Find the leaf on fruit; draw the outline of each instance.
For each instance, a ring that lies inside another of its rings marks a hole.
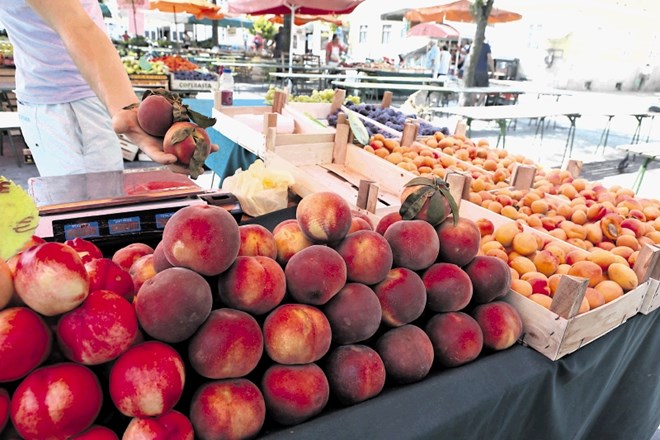
[[[415,218],[426,202],[427,198],[432,197],[436,190],[433,188],[423,186],[408,196],[403,202],[399,211],[400,214],[404,220],[411,220]]]
[[[183,105],[189,117],[192,122],[205,129],[212,126],[216,124],[216,118],[208,117],[202,114],[191,109],[187,105]]]
[[[204,163],[208,156],[209,148],[208,144],[202,137],[196,139],[196,143],[194,151],[189,163],[190,178],[195,179],[201,174],[203,169]]]

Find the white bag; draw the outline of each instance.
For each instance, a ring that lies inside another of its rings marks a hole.
[[[245,171],[238,169],[235,174],[224,179],[221,190],[234,194],[239,201],[243,212],[254,217],[266,214],[287,207],[288,199],[288,187],[295,182],[290,172],[267,169],[262,160],[258,159]]]

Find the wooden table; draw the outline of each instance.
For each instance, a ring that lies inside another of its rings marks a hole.
[[[508,125],[508,121],[519,119],[535,118],[539,119],[536,135],[540,129],[542,143],[545,118],[555,116],[566,116],[569,120],[570,124],[563,156],[562,163],[565,158],[568,150],[568,158],[570,158],[574,142],[576,123],[577,118],[581,117],[581,112],[574,105],[563,105],[558,103],[554,105],[514,105],[492,106],[462,107],[434,107],[429,110],[435,113],[457,115],[465,118],[469,129],[473,120],[492,121],[496,121],[500,129],[496,147],[502,138],[503,148],[505,145],[506,133]]]
[[[637,193],[641,185],[646,170],[649,164],[655,160],[660,159],[660,142],[645,142],[643,143],[638,143],[622,145],[617,146],[617,148],[626,152],[626,157],[619,163],[618,168],[621,173],[625,170],[630,154],[642,156],[643,157],[643,161],[639,168],[632,187],[633,191]]]

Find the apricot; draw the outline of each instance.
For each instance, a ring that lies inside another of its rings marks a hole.
[[[615,255],[608,251],[598,248],[594,248],[587,257],[587,261],[593,262],[599,265],[604,272],[606,271],[611,264],[615,262]]]
[[[543,274],[539,272],[527,272],[521,276],[521,280],[527,281],[532,287],[532,293],[539,293],[547,295],[551,295],[548,278]]]
[[[582,251],[576,250],[570,250],[566,256],[566,264],[572,265],[571,266],[580,261],[586,261],[588,256],[588,253]]]
[[[589,309],[594,309],[601,306],[606,303],[604,295],[598,290],[596,288],[588,287],[585,293],[585,297],[587,300],[589,305]]]
[[[523,232],[515,235],[512,241],[512,249],[521,255],[526,256],[530,255],[537,251],[539,247],[538,242],[535,235],[529,232]]]
[[[547,250],[541,250],[535,254],[532,260],[535,266],[537,271],[542,273],[548,277],[555,273],[559,265],[559,260],[551,251]]]
[[[553,274],[548,277],[548,286],[550,290],[550,296],[554,296],[554,294],[555,294],[560,281],[563,274],[557,273]]]
[[[549,296],[544,294],[536,293],[532,293],[528,298],[533,301],[549,310],[551,306],[552,302],[552,298]]]
[[[483,218],[481,218],[475,221],[475,222],[480,232],[481,237],[482,237],[489,234],[493,234],[494,232],[494,225],[491,220]]]
[[[599,281],[600,283],[603,273],[601,267],[597,264],[593,262],[584,260],[574,263],[568,273],[570,275],[589,279],[589,287],[594,287]]]
[[[494,238],[505,247],[511,246],[515,236],[523,232],[523,229],[521,224],[517,222],[510,222],[503,224],[496,228],[494,234]]]
[[[515,270],[520,275],[530,272],[536,272],[537,270],[535,265],[533,261],[528,258],[524,256],[517,256],[509,261],[509,266]]]
[[[595,290],[601,293],[604,298],[606,303],[614,300],[618,298],[624,294],[623,288],[617,283],[613,281],[609,280],[604,280],[599,283],[595,286]]]
[[[633,289],[637,287],[639,283],[637,276],[633,269],[626,265],[619,263],[612,263],[608,268],[607,274],[610,280],[616,282],[624,291],[628,291]]]

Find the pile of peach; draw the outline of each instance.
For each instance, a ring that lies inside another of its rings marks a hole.
[[[637,274],[632,270],[630,259],[619,253],[598,248],[588,252],[555,239],[525,230],[520,222],[512,221],[495,227],[489,219],[482,218],[477,221],[481,234],[480,254],[497,257],[509,265],[512,278],[512,290],[532,299],[545,307],[549,308],[559,283],[560,277],[564,274],[589,279],[587,291],[578,313],[583,313],[614,300],[638,286]]]
[[[479,178],[488,183],[490,187],[495,188],[495,184],[492,177],[487,173],[449,155],[427,148],[423,144],[415,142],[410,146],[402,147],[397,139],[386,139],[380,134],[376,134],[371,139],[369,145],[364,146],[364,150],[384,159],[416,175],[431,175],[444,178],[448,170],[463,172],[469,172],[475,179]],[[438,131],[432,139],[442,139],[444,135]]]
[[[478,255],[481,235],[475,221],[446,219],[435,226],[423,220],[402,220],[398,213],[388,214],[374,228],[368,218],[360,215],[335,193],[315,193],[301,200],[295,219],[283,221],[272,232],[259,225],[238,225],[225,209],[208,205],[183,207],[170,218],[155,249],[140,242],[123,247],[107,259],[92,242],[80,239],[48,244],[36,238],[21,252],[0,267],[0,433],[10,419],[7,435],[28,438],[124,439],[161,438],[191,439],[248,438],[259,434],[267,418],[282,425],[298,424],[322,412],[332,394],[340,404],[351,405],[379,395],[387,381],[402,384],[420,381],[435,369],[454,367],[476,360],[484,348],[501,351],[514,344],[523,331],[519,313],[501,298],[511,290],[510,269],[498,256]]]

